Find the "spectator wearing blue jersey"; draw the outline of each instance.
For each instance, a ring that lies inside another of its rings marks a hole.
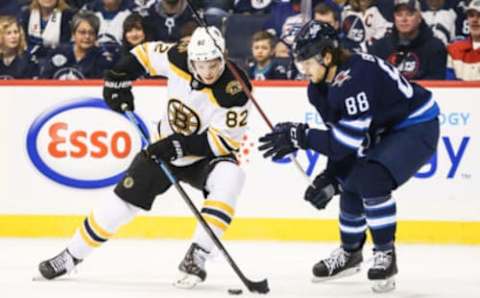
[[[184,24],[194,20],[191,10],[188,8],[186,0],[162,0],[151,6],[148,12],[148,16],[146,19],[146,23],[151,30],[153,39],[156,40],[166,42],[177,42],[180,38],[180,33],[181,29]]]
[[[33,0],[30,5],[24,8],[21,13],[20,18],[23,28],[27,36],[28,50],[33,57],[40,61],[45,58],[49,50],[58,46],[62,43],[69,42],[71,37],[70,28],[70,23],[74,14],[64,0]]]
[[[76,14],[72,22],[72,32],[73,44],[66,44],[52,51],[41,71],[41,77],[49,79],[69,80],[92,79],[97,79],[102,77],[105,70],[113,67],[113,62],[109,53],[100,48],[95,45],[100,25],[99,19],[93,13],[86,11],[82,11]]]
[[[368,49],[369,53],[376,55],[396,66],[405,77],[410,80],[440,80],[445,79],[447,56],[446,48],[442,42],[434,36],[432,31],[427,25],[423,19],[420,10],[420,4],[418,0],[395,0],[394,27],[392,33],[377,41]]]
[[[27,48],[25,36],[23,29],[17,20],[14,16],[0,16],[0,79],[29,79],[38,76],[38,65],[31,58],[29,54],[26,50]]]

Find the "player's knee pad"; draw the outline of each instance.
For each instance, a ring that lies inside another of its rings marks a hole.
[[[208,176],[205,187],[209,194],[208,197],[213,200],[222,201],[228,204],[233,208],[235,207],[237,197],[238,197],[243,187],[245,180],[245,173],[238,165],[231,162],[218,162]]]
[[[346,189],[353,189],[355,192],[360,194],[362,198],[370,198],[375,197],[388,196],[395,187],[395,182],[389,171],[382,165],[380,163],[368,161],[360,164],[355,167],[347,179],[346,185]]]

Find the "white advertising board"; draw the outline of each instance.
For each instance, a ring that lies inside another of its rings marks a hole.
[[[85,214],[100,197],[112,195],[113,185],[141,145],[140,139],[127,119],[102,107],[100,101],[102,90],[100,86],[1,86],[0,92],[4,107],[0,111],[0,135],[2,142],[0,149],[0,214]],[[430,163],[421,169],[418,175],[395,193],[400,219],[480,221],[480,203],[478,191],[480,168],[479,148],[480,120],[480,88],[431,88],[441,108],[441,136],[437,153]],[[321,213],[310,207],[303,199],[303,193],[308,184],[292,163],[273,163],[262,158],[256,148],[258,136],[268,131],[268,127],[254,108],[249,117],[250,128],[243,141],[241,163],[247,174],[247,182],[238,204],[237,213],[240,217],[284,218],[336,218],[338,208],[331,206]],[[321,120],[313,108],[308,104],[305,87],[257,87],[254,92],[258,102],[273,123],[281,121],[296,121],[307,122],[312,126],[321,126]],[[161,86],[139,86],[135,89],[137,114],[154,136],[165,102],[165,88]],[[158,198],[150,215],[191,215],[175,190],[170,190],[163,196]],[[298,152],[298,159],[309,174],[314,175],[323,169],[325,159],[312,151]],[[187,191],[197,202],[201,202],[201,193],[187,187]]]

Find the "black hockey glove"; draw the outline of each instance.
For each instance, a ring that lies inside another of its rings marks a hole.
[[[170,162],[183,157],[187,154],[185,148],[185,136],[178,134],[173,134],[166,138],[149,145],[145,151],[148,156],[152,158],[158,158],[166,162]]]
[[[310,185],[305,192],[304,199],[309,202],[318,209],[324,209],[331,200],[333,196],[340,193],[340,188],[339,184],[336,179],[328,174],[327,171],[324,171],[315,178],[313,182],[314,188]]]
[[[280,123],[275,126],[272,132],[268,133],[259,139],[259,142],[264,143],[257,148],[261,151],[267,151],[262,155],[266,158],[273,156],[273,160],[278,160],[289,154],[294,152],[300,148],[305,150],[306,146],[306,133],[308,128],[309,128],[307,124],[287,122],[283,123]]]
[[[112,70],[107,70],[104,75],[104,81],[103,96],[105,101],[110,108],[116,112],[123,113],[122,107],[123,103],[127,105],[127,109],[134,112],[134,98],[131,89],[132,81],[126,73],[118,73]]]

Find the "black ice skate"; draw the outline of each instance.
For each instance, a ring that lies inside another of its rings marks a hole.
[[[373,281],[372,291],[380,293],[387,292],[394,290],[396,285],[394,277],[398,272],[396,261],[396,256],[395,251],[393,248],[392,250],[382,251],[374,251],[374,263],[372,267],[368,270],[368,279]]]
[[[361,268],[360,268],[363,258],[361,249],[353,252],[348,252],[346,251],[341,247],[333,251],[329,258],[322,260],[313,266],[313,274],[314,276],[312,280],[314,282],[320,282],[328,280],[336,279],[342,277],[349,276],[359,272]]]
[[[69,273],[75,268],[75,266],[81,262],[81,260],[74,258],[66,248],[61,253],[54,257],[45,261],[41,262],[39,265],[39,270],[42,277],[49,280],[56,278]]]
[[[190,247],[185,256],[183,260],[179,265],[179,269],[181,273],[181,277],[175,282],[174,286],[181,288],[192,288],[198,284],[206,279],[207,274],[205,268],[205,262],[209,253],[195,243],[193,243]]]

